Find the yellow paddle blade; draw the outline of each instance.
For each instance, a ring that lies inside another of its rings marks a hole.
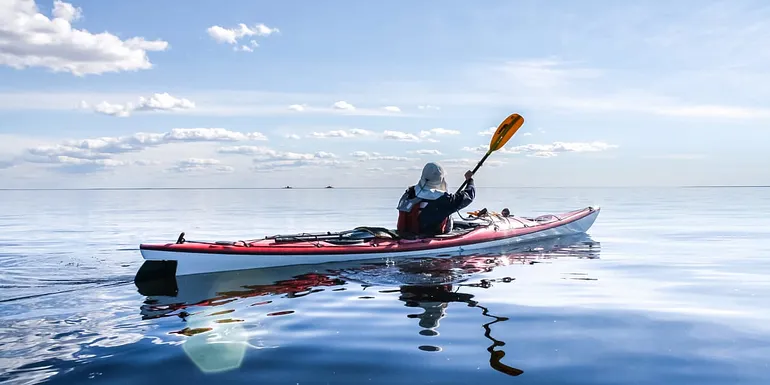
[[[508,117],[501,123],[496,131],[492,136],[489,150],[490,152],[498,150],[503,147],[518,130],[523,125],[524,121],[523,117],[514,113]]]

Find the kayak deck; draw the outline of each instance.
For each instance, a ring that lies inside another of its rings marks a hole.
[[[456,253],[551,237],[582,233],[589,229],[599,213],[599,208],[588,207],[555,215],[549,214],[531,218],[486,213],[478,217],[456,221],[451,233],[428,237],[412,237],[399,234],[392,230],[376,227],[360,227],[350,230],[337,232],[285,234],[267,236],[261,239],[211,242],[189,241],[181,234],[175,243],[155,244],[140,244],[140,250],[144,259],[150,261],[176,261],[176,275],[301,264],[308,264],[366,259],[434,255],[445,253]]]

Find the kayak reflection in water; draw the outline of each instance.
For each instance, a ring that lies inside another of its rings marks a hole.
[[[466,171],[465,176],[467,184],[463,190],[455,194],[447,192],[447,184],[445,178],[445,172],[442,166],[434,162],[429,162],[424,166],[420,180],[417,184],[408,188],[399,200],[398,208],[399,214],[397,226],[398,231],[405,234],[424,235],[444,234],[450,232],[453,227],[452,214],[470,205],[475,197],[475,189],[472,171]]]
[[[406,307],[420,307],[424,309],[424,313],[415,315],[409,315],[409,318],[420,318],[419,325],[424,329],[420,331],[421,335],[429,336],[438,335],[434,329],[438,328],[440,318],[445,317],[445,310],[450,302],[459,302],[466,303],[471,307],[476,307],[481,309],[484,316],[493,318],[493,320],[482,325],[485,331],[484,336],[493,342],[487,349],[490,354],[489,363],[492,368],[500,372],[516,377],[524,372],[520,369],[514,368],[500,362],[506,353],[501,350],[495,350],[495,348],[504,346],[505,342],[497,340],[491,336],[491,324],[508,320],[509,318],[490,315],[485,307],[479,305],[477,301],[472,300],[473,294],[457,292],[452,292],[452,285],[431,285],[429,286],[401,286],[399,299],[405,302]],[[429,351],[436,351],[440,348],[423,344],[419,349]]]

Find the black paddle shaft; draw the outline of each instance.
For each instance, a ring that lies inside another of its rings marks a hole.
[[[472,171],[473,174],[477,173],[476,172],[481,166],[491,153],[489,150]],[[468,182],[467,178],[457,190],[456,194],[458,194],[464,189]]]

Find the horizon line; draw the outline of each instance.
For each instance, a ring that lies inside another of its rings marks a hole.
[[[288,187],[94,187],[72,188],[0,188],[0,191],[91,191],[150,190],[284,190],[288,189],[309,190],[343,189],[348,190],[399,189],[406,188],[402,186],[358,187],[298,187],[290,186]],[[770,188],[770,185],[650,185],[648,186],[507,186],[485,186],[482,188],[501,189],[557,189],[562,188],[585,189],[616,188]]]

